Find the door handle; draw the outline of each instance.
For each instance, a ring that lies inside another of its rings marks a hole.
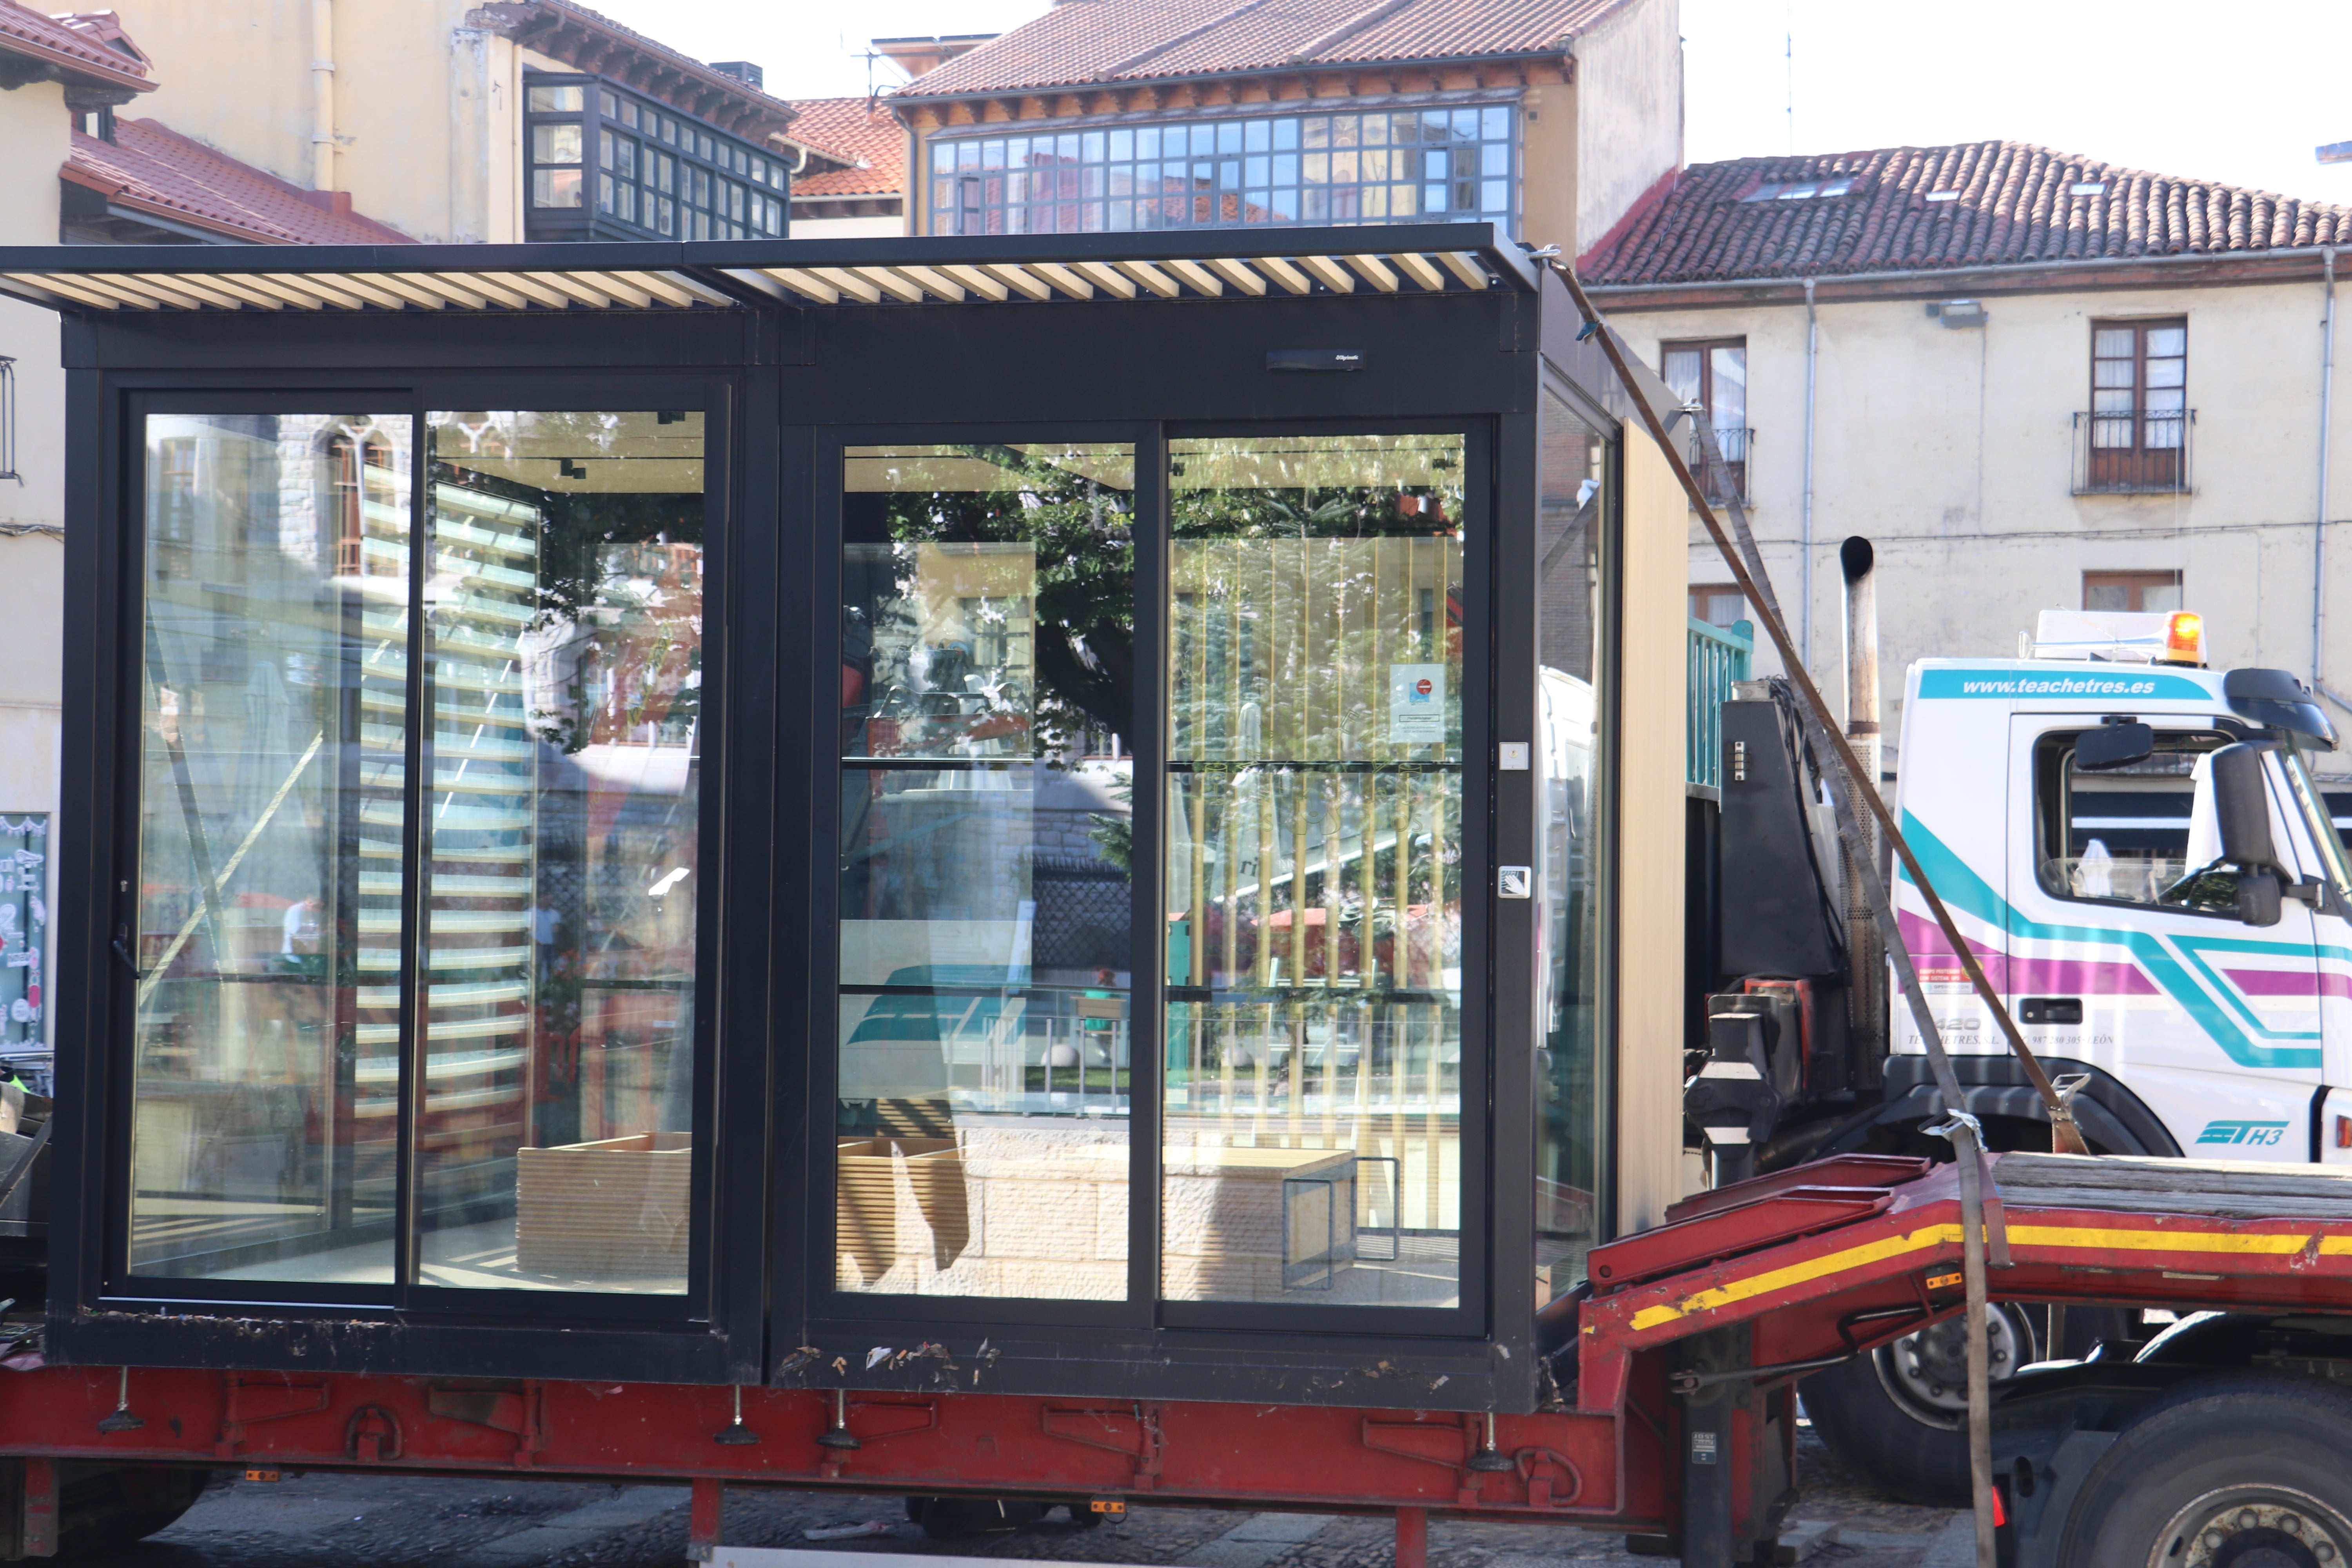
[[[111,943],[113,951],[133,979],[142,981],[147,977],[146,973],[141,969],[128,945],[129,926],[120,925]]]

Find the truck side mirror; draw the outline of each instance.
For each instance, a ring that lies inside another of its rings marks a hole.
[[[2221,748],[2211,754],[2210,766],[2216,824],[2223,859],[2243,872],[2281,869],[2271,836],[2268,793],[2263,776],[2261,750],[2240,742]]]
[[[2245,924],[2257,927],[2275,926],[2282,919],[2282,887],[2277,874],[2268,870],[2241,872],[2236,879],[2236,915]]]
[[[2084,731],[2076,739],[2073,766],[2079,771],[2095,772],[2121,767],[2147,760],[2154,752],[2155,736],[2151,725],[2133,721],[2111,721],[2095,730]]]

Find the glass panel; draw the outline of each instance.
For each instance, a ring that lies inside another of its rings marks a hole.
[[[2147,353],[2152,359],[2162,357],[2176,357],[2185,355],[2186,327],[2160,327],[2148,329],[2147,332]]]
[[[1166,801],[1166,1101],[1161,1290],[1170,1299],[1444,1307],[1458,1304],[1461,1207],[1462,437],[1409,436],[1192,439],[1171,442],[1171,726]]]
[[[50,816],[46,813],[29,813],[15,819],[0,816],[0,1052],[17,1047],[38,1048],[47,1041],[45,1005]]]
[[[542,208],[576,208],[582,205],[581,170],[575,168],[562,169],[537,169],[532,174],[532,205]]]
[[[378,1284],[393,1280],[396,1113],[402,1079],[398,995],[412,427],[407,415],[158,415],[147,417],[139,879],[134,1035],[130,1264],[132,1273]]]
[[[1133,640],[1133,448],[1124,444],[856,446],[845,458],[836,1282],[841,1290],[953,1296],[1123,1300],[1127,1295],[1131,937],[1129,887]]]
[[[532,130],[533,161],[540,163],[575,164],[582,162],[582,127],[575,122],[535,125]]]
[[[2096,328],[2094,336],[2094,352],[2096,358],[2128,358],[2136,354],[2135,330],[2128,328]]]
[[[583,101],[583,88],[577,84],[563,86],[531,86],[527,90],[527,108],[532,111],[576,112],[582,109]]]
[[[1542,400],[1539,468],[1538,637],[1540,669],[1538,890],[1543,965],[1538,983],[1538,1137],[1534,1247],[1538,1305],[1583,1279],[1585,1257],[1598,1238],[1596,1206],[1602,1131],[1608,1123],[1599,1079],[1599,1032],[1603,979],[1601,964],[1601,832],[1598,689],[1604,591],[1603,559],[1611,508],[1605,441],[1576,417],[1561,400],[1547,392]],[[1715,624],[1731,624],[1746,613],[1738,592],[1693,590]]]
[[[1743,430],[1746,425],[1745,344],[1717,346],[1710,351],[1712,405],[1710,414],[1717,430]]]
[[[425,1284],[677,1294],[687,1288],[694,1066],[704,559],[705,416],[699,411],[543,412],[506,410],[431,414],[433,574],[425,585],[425,634],[434,700],[428,746],[421,1019],[425,1089],[418,1126],[419,1281]]]

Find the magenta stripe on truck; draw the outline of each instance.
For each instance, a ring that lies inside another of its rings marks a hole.
[[[2301,970],[2235,969],[2223,972],[2243,994],[2267,996],[2309,996],[2321,995],[2352,999],[2352,976],[2338,973]]]
[[[2134,963],[2072,959],[2010,958],[1972,942],[1969,945],[1996,990],[2003,994],[2097,995],[2159,995],[2153,982]],[[1923,980],[1963,980],[1956,957],[1938,927],[1924,917],[1906,911],[1899,916],[1903,935]]]

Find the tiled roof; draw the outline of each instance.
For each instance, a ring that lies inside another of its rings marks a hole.
[[[56,18],[13,0],[0,0],[0,53],[37,60],[63,77],[84,82],[142,91],[152,90],[157,84],[150,79],[144,60],[109,46],[110,29],[99,24],[100,16],[88,17],[89,26],[75,26],[83,18]],[[113,27],[110,36],[120,36],[120,27]]]
[[[812,153],[845,167],[807,173],[792,180],[792,195],[841,197],[901,194],[904,181],[905,131],[887,108],[863,97],[794,100],[798,114],[788,135],[812,149]]]
[[[1986,142],[1936,147],[1905,147],[1830,155],[1753,158],[1690,166],[1661,200],[1580,269],[1590,284],[1619,286],[1942,269],[2196,254],[2256,255],[2279,248],[2352,243],[2352,210],[2244,188],[2129,169],[2026,143]]]
[[[632,29],[573,0],[489,0],[467,14],[467,26],[484,27],[584,71],[603,74],[740,135],[755,138],[784,130],[797,112],[792,104]]]
[[[154,121],[117,118],[115,143],[75,131],[62,178],[102,194],[110,204],[248,241],[281,244],[362,244],[410,243],[409,236],[353,212],[338,213],[309,202],[300,189],[175,132]]]
[[[930,98],[1071,86],[1425,59],[1535,56],[1564,52],[1569,40],[1633,0],[1064,0],[1045,15],[939,67],[901,89],[903,98]]]

